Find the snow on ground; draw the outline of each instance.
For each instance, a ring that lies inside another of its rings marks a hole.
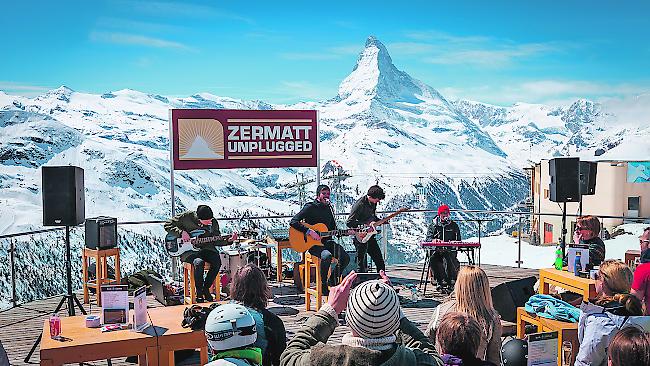
[[[496,236],[482,237],[481,242],[482,246],[481,251],[481,264],[488,264],[510,266],[517,267],[518,244],[518,240],[506,234]],[[649,224],[625,224],[618,227],[626,231],[626,233],[618,236],[613,239],[605,241],[607,259],[618,259],[623,260],[626,251],[632,249],[639,250],[639,245],[638,236],[642,233],[644,228]],[[551,267],[554,261],[556,246],[543,247],[539,246],[534,246],[522,241],[521,248],[522,268],[540,268]],[[465,241],[477,241],[476,237],[465,239]],[[463,254],[458,257],[461,261],[466,260]]]

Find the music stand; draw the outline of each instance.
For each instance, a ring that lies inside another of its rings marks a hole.
[[[71,257],[70,234],[70,226],[66,225],[65,228],[65,259],[66,271],[67,293],[63,295],[54,312],[57,313],[62,309],[63,304],[67,302],[68,316],[75,316],[75,305],[78,306],[83,315],[87,315],[87,314],[81,303],[73,292],[72,289],[71,266]],[[41,333],[38,337],[24,360],[25,363],[28,363],[36,348],[40,344],[42,335]]]

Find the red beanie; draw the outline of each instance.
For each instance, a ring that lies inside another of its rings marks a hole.
[[[438,215],[446,211],[446,212],[450,212],[450,209],[448,205],[444,204],[443,204],[439,206],[438,211]]]

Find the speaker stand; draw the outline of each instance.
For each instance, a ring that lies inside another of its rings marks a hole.
[[[65,230],[66,234],[65,239],[65,260],[66,270],[67,292],[61,299],[54,312],[54,313],[58,313],[67,301],[68,316],[75,316],[75,304],[84,316],[87,314],[81,303],[72,290],[71,261],[70,231],[70,226],[66,225]],[[40,344],[42,335],[40,335],[35,341],[31,349],[24,360],[27,364],[35,351],[37,346]]]
[[[566,228],[566,201],[563,202],[562,215],[562,228],[560,241],[560,245],[562,253],[562,257],[564,261],[565,256],[566,240],[567,229]]]

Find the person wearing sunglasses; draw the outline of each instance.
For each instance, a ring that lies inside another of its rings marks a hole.
[[[605,260],[605,244],[599,237],[601,226],[599,219],[593,216],[582,216],[577,218],[574,234],[574,243],[579,244],[585,244],[589,245],[589,268],[593,268],[600,265]]]
[[[650,315],[650,227],[646,227],[639,238],[641,255],[640,256],[640,263],[635,269],[631,293],[636,296],[640,300],[645,302],[645,308],[644,315]]]

